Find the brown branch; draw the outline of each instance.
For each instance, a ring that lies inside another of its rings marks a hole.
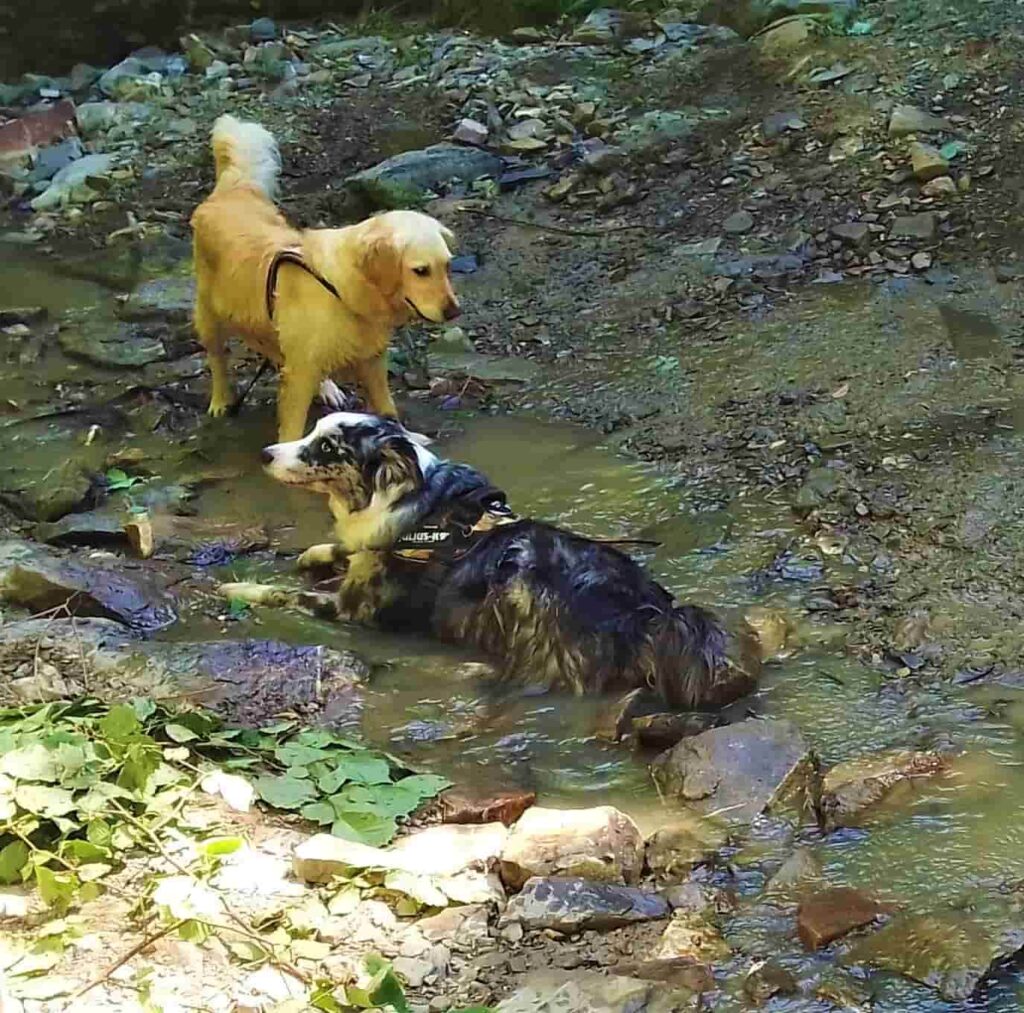
[[[508,224],[561,234],[576,236],[599,238],[609,234],[635,230],[652,231],[651,227],[645,224],[615,226],[604,229],[582,229],[546,224],[494,214],[494,213],[471,207],[459,206],[456,210],[461,213],[470,214]]]

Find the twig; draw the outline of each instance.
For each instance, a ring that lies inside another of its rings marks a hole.
[[[145,937],[138,943],[109,965],[98,975],[75,991],[64,1006],[64,1010],[69,1010],[75,1001],[105,981],[122,966],[155,942],[180,928],[188,919],[180,919]]]
[[[651,230],[651,226],[644,224],[615,226],[600,230],[594,229],[580,229],[546,224],[499,215],[479,209],[463,206],[459,206],[456,210],[461,213],[470,214],[508,224],[561,234],[588,237],[602,237],[606,235],[620,232],[638,230]]]

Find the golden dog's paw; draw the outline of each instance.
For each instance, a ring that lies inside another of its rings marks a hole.
[[[338,557],[338,547],[332,542],[313,546],[303,552],[299,557],[296,564],[298,569],[305,570],[334,565]]]
[[[291,603],[295,596],[293,592],[271,586],[248,582],[223,583],[217,588],[221,596],[229,600],[238,600],[255,605],[283,606]]]
[[[207,410],[207,414],[212,417],[217,418],[223,417],[227,415],[231,406],[229,402],[228,403],[212,402],[212,400]]]

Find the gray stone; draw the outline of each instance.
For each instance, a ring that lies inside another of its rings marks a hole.
[[[727,822],[747,823],[792,792],[803,791],[812,775],[809,749],[799,729],[788,721],[749,719],[686,739],[655,761],[651,771],[664,793],[677,797],[700,813],[716,812]]]
[[[145,121],[152,115],[152,107],[144,103],[134,102],[121,102],[99,101],[84,103],[76,107],[75,113],[78,130],[85,137],[121,124]]]
[[[475,146],[483,146],[487,141],[490,129],[484,124],[470,118],[463,118],[459,122],[451,137],[458,142]]]
[[[103,95],[116,100],[129,100],[159,94],[161,83],[160,72],[151,70],[147,61],[134,56],[130,56],[103,73],[99,79],[98,86]]]
[[[58,334],[58,342],[67,354],[103,367],[121,369],[134,368],[165,359],[166,349],[162,342],[138,325],[108,321],[94,315],[67,324]]]
[[[911,144],[909,149],[912,165],[912,170],[916,179],[922,182],[926,182],[947,175],[949,171],[949,163],[935,147],[918,142]]]
[[[22,542],[0,542],[0,591],[6,600],[38,612],[66,605],[73,614],[114,619],[137,631],[154,631],[172,624],[177,618],[172,599],[146,576],[119,565],[96,565],[58,554],[49,549]]]
[[[90,495],[93,484],[88,470],[77,460],[70,458],[54,466],[49,464],[33,467],[31,459],[22,466],[6,467],[0,470],[0,500],[24,518],[46,522],[55,521],[83,505]]]
[[[253,21],[250,27],[250,37],[254,43],[259,43],[271,41],[277,37],[277,27],[273,19],[269,17],[260,17]]]
[[[371,200],[376,206],[385,207],[414,203],[427,191],[437,191],[453,181],[467,183],[484,176],[498,176],[504,165],[499,157],[477,148],[454,144],[438,144],[424,149],[405,152],[349,177],[345,184],[352,190]]]
[[[31,180],[39,182],[51,180],[59,171],[64,169],[74,161],[81,158],[84,152],[80,140],[76,137],[70,137],[56,144],[40,149],[37,153],[30,175]]]
[[[587,930],[606,930],[637,922],[667,918],[670,912],[669,903],[659,894],[637,888],[590,881],[584,878],[529,878],[520,893],[510,901],[502,918],[503,922],[518,922],[527,930],[550,929],[566,933]]]
[[[583,157],[582,165],[585,170],[597,174],[605,174],[622,167],[626,156],[625,152],[617,146],[601,144],[588,150]]]
[[[710,859],[727,844],[728,830],[719,821],[694,815],[680,814],[658,828],[646,842],[646,862],[649,869],[662,881],[677,881],[690,873],[694,866]]]
[[[725,25],[745,37],[750,37],[776,20],[795,15],[818,14],[828,14],[838,23],[852,18],[858,7],[858,0],[772,0],[767,3],[763,0],[706,0],[699,12],[698,19],[701,23]]]
[[[317,44],[311,51],[311,55],[317,58],[337,59],[342,58],[354,57],[358,54],[365,54],[386,53],[389,48],[388,41],[379,36],[370,36],[351,39],[330,40]]]
[[[766,139],[773,139],[788,131],[799,131],[807,128],[807,124],[798,112],[792,111],[771,113],[762,121],[762,130]]]
[[[735,235],[745,233],[751,230],[754,226],[754,219],[748,212],[741,210],[727,217],[723,223],[722,228],[726,233]]]
[[[938,117],[916,107],[905,105],[897,105],[892,109],[888,127],[888,131],[891,136],[902,136],[913,133],[929,133],[952,130],[952,124],[944,118]]]
[[[831,230],[832,234],[846,245],[862,252],[866,251],[871,245],[871,232],[868,224],[860,222],[844,223],[833,226]]]
[[[99,196],[99,186],[108,175],[115,165],[114,155],[104,154],[91,154],[70,163],[55,174],[48,188],[31,202],[33,210],[40,211],[52,209],[63,205],[90,201]]]
[[[118,315],[129,321],[161,320],[171,323],[187,323],[191,318],[195,295],[195,281],[193,276],[171,276],[145,282],[123,302]]]
[[[897,217],[894,221],[890,230],[890,237],[895,238],[903,238],[928,240],[934,238],[937,232],[938,222],[936,214],[932,212],[924,212],[914,215]]]
[[[430,348],[432,352],[440,354],[455,353],[475,353],[475,347],[462,327],[456,326],[444,327],[430,343]]]
[[[770,895],[785,897],[798,896],[804,892],[813,889],[824,880],[824,871],[821,861],[808,848],[799,848],[786,859],[766,886],[766,892]]]
[[[666,148],[688,137],[696,126],[697,120],[691,115],[678,111],[650,110],[632,121],[617,135],[619,144],[628,152],[635,154],[651,152]]]
[[[538,1013],[549,1010],[559,1013],[683,1013],[695,1010],[695,994],[690,990],[624,976],[605,976],[596,972],[547,970],[530,973],[512,995],[498,1004],[495,1013]]]

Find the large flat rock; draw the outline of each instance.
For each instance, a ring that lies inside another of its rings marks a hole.
[[[514,994],[497,1005],[496,1013],[583,1013],[681,1013],[697,1009],[699,1000],[694,993],[686,989],[630,977],[606,976],[594,972],[546,970],[529,974]]]

